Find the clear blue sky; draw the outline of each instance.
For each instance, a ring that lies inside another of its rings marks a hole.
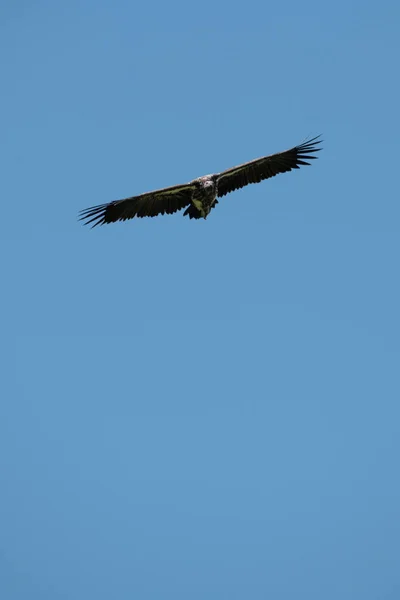
[[[4,1],[0,9],[1,93],[1,194],[2,328],[5,345],[0,422],[0,597],[5,600],[222,600],[398,600],[400,596],[400,320],[399,76],[399,2],[211,2]],[[79,209],[173,184],[287,148],[322,132],[325,146],[314,165],[226,196],[206,221],[190,221],[179,214],[89,230],[76,221]]]

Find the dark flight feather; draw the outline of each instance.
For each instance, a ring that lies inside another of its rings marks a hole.
[[[221,197],[229,193],[252,183],[258,183],[264,180],[275,176],[298,168],[303,165],[311,165],[306,161],[318,158],[311,154],[319,151],[320,135],[307,141],[300,145],[283,152],[260,158],[243,164],[227,170],[219,174],[218,179],[218,197]]]
[[[85,209],[81,211],[79,220],[84,220],[86,224],[93,223],[92,227],[108,223],[119,221],[123,221],[137,217],[152,217],[162,214],[172,214],[188,206],[191,202],[192,188],[192,184],[185,184],[183,185],[173,186],[146,193],[136,196],[119,200]]]

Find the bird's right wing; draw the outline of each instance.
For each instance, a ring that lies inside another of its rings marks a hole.
[[[92,223],[92,227],[118,221],[123,221],[137,217],[153,217],[160,214],[172,214],[190,205],[193,188],[192,184],[184,184],[170,187],[157,190],[132,197],[119,200],[82,210],[79,214],[79,220],[83,220],[87,224]]]

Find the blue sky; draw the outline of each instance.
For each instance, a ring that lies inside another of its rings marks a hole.
[[[399,120],[398,33],[400,10],[398,2],[256,2],[142,2],[3,2],[0,9],[2,217],[1,221],[3,377],[0,423],[0,597],[9,600],[157,599],[392,600],[400,596],[400,487],[398,474],[400,408],[399,282],[400,220],[398,181]],[[89,230],[76,221],[79,209],[173,184],[287,148],[322,132],[325,146],[314,165],[226,196],[206,221],[190,221],[179,214]]]

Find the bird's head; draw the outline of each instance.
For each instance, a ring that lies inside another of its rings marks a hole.
[[[205,175],[207,176],[199,177],[197,181],[199,185],[203,188],[212,188],[215,184],[213,175]]]

